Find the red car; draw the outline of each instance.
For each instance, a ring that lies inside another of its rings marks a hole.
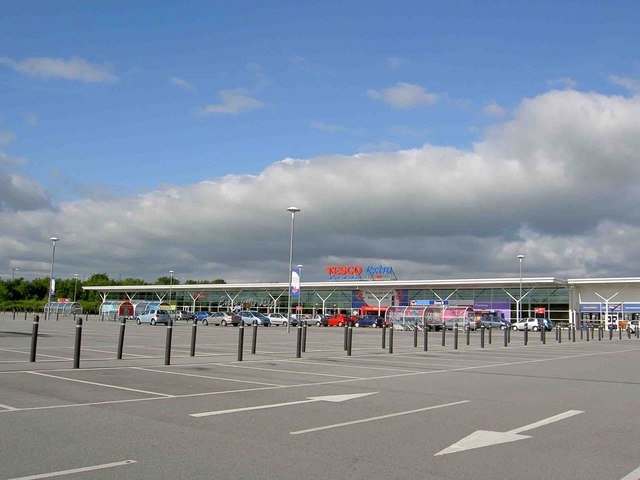
[[[356,322],[359,318],[356,316],[350,316],[340,313],[342,314],[337,314],[327,317],[326,322],[327,323],[323,322],[323,326],[336,326],[341,327],[350,323]]]

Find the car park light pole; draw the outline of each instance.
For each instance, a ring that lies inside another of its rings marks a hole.
[[[15,272],[20,269],[16,268],[11,268],[12,274],[12,282],[15,278]]]
[[[294,230],[294,225],[295,213],[300,212],[299,208],[292,206],[286,209],[291,213],[291,223],[290,238],[289,261],[289,283],[287,311],[287,333],[290,333],[291,313],[291,297],[292,275],[293,250]]]
[[[76,302],[77,294],[77,283],[79,274],[75,272],[74,277],[75,281],[74,282],[74,295],[73,299],[74,303]]]
[[[172,292],[172,288],[173,278],[174,271],[172,270],[169,271],[170,275],[170,279],[169,294],[169,303],[171,309]]]
[[[60,239],[56,237],[51,237],[50,240],[52,243],[52,255],[51,272],[49,289],[48,296],[48,302],[46,307],[45,316],[45,320],[50,319],[51,298],[55,290],[54,270],[56,242]]]
[[[521,312],[522,290],[522,262],[526,255],[520,254],[517,257],[519,261],[519,295],[517,303],[517,323],[519,323],[521,318]]]

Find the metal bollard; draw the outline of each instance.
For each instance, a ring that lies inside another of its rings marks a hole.
[[[382,328],[382,349],[386,349],[386,330],[387,328],[386,323],[385,323]]]
[[[445,324],[443,324],[442,327],[442,346],[444,347],[446,344],[446,331],[447,329]]]
[[[170,365],[171,349],[172,336],[173,320],[169,319],[167,326],[166,336],[165,353],[165,365]]]
[[[124,340],[126,324],[126,318],[122,317],[121,322],[119,336],[117,354],[117,359],[120,360],[122,359]],[[79,317],[80,319],[81,321],[81,317]]]
[[[345,352],[347,350],[348,334],[348,327],[345,323],[344,327],[343,344],[343,348]]]
[[[587,325],[586,332],[586,341],[589,342],[590,340],[590,333],[589,329],[590,330],[588,326]]]
[[[567,331],[568,337],[567,337],[570,342],[571,338],[571,327],[569,324]]]
[[[351,356],[352,350],[352,346],[353,328],[351,324],[348,328],[347,351],[347,356]]]
[[[485,327],[483,326],[481,326],[480,342],[481,348],[484,348],[485,344]]]
[[[488,329],[488,343],[491,344],[492,344],[492,326],[490,325]]]
[[[640,321],[637,325],[636,323],[636,331],[635,329],[636,335],[636,339],[640,338]]]
[[[300,322],[297,327],[296,351],[296,358],[301,358],[302,348],[302,326]]]
[[[308,327],[306,323],[303,325],[302,340],[302,347],[301,349],[303,353],[306,352],[307,334],[307,329]]]
[[[622,340],[622,330],[619,326],[618,328],[619,336],[619,340]]]
[[[27,320],[27,313],[25,310],[24,315],[24,320]]]
[[[609,329],[609,340],[611,341],[613,337],[613,331],[610,327]]]
[[[572,342],[575,343],[576,341],[576,332],[575,325],[572,329]]]
[[[239,328],[238,347],[238,356],[237,354],[238,361],[242,361],[243,357],[244,332],[244,320],[240,320]]]
[[[190,352],[190,356],[193,357],[195,356],[196,345],[197,327],[197,318],[193,318],[192,328],[191,345]]]
[[[583,340],[583,330],[584,329],[580,328],[580,339]]]
[[[455,323],[453,328],[454,328],[453,332],[454,336],[454,350],[457,350],[458,348],[458,338],[459,334],[458,329],[458,325],[456,324]]]
[[[508,333],[509,329],[507,328],[505,328],[503,334],[504,339],[503,340],[504,343],[503,346],[506,347],[508,346]]]
[[[562,333],[560,327],[558,327],[559,329],[558,339],[558,343],[562,343]]]
[[[258,326],[257,321],[253,321],[252,332],[252,341],[251,354],[256,354],[257,340]]]
[[[598,327],[598,341],[601,341],[602,337],[602,334],[601,327]]]
[[[429,329],[428,329],[425,324],[423,334],[424,337],[423,342],[424,343],[423,347],[424,351],[428,351],[428,333]]]
[[[87,313],[85,317],[85,321],[88,322],[89,320],[89,314]]]
[[[542,343],[545,344],[546,344],[546,328],[543,327],[541,331],[541,335]]]
[[[78,369],[80,365],[80,353],[81,347],[82,325],[82,320],[80,317],[76,322],[75,344],[74,353],[73,368]]]
[[[465,334],[466,332],[466,345],[469,346],[470,344],[470,337],[471,329],[470,325],[468,325]]]
[[[389,354],[392,354],[393,352],[393,342],[394,328],[393,324],[390,325],[389,334]]]
[[[524,345],[527,346],[528,344],[528,325],[525,324],[524,333]]]
[[[555,331],[556,340],[557,342],[559,341],[558,336],[559,338],[559,326],[556,326]]]
[[[627,327],[627,335],[628,339],[631,339],[631,331],[629,327]]]
[[[508,342],[509,344],[511,341],[511,328],[507,328],[508,332],[507,336]]]
[[[418,332],[417,325],[414,326],[413,334],[413,338],[414,348],[417,348],[418,344]]]
[[[59,319],[59,312],[56,312],[56,321],[60,320]]]
[[[36,362],[36,353],[37,343],[39,324],[39,315],[34,315],[33,323],[32,336],[30,356],[30,362]]]
[[[16,316],[16,312],[14,309],[13,311],[13,319],[14,321]]]

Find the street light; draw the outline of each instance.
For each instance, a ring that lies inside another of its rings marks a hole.
[[[291,226],[290,239],[289,262],[289,284],[288,297],[287,320],[287,333],[291,332],[290,331],[291,297],[292,273],[293,250],[294,230],[294,225],[295,213],[300,212],[299,208],[292,206],[286,209],[291,213]]]
[[[170,275],[170,280],[169,299],[169,303],[171,309],[172,290],[173,276],[174,271],[172,270],[169,271]]]
[[[302,314],[301,305],[301,277],[303,266],[302,264],[298,264],[296,267],[299,271],[299,279],[300,287],[298,293],[298,301],[297,312],[300,316],[300,325],[301,323]]]
[[[52,257],[51,270],[50,283],[48,295],[48,300],[47,307],[45,313],[45,320],[50,319],[51,298],[55,290],[54,270],[55,254],[56,243],[60,239],[56,237],[51,237],[50,240],[52,243]]]
[[[79,274],[77,273],[75,273],[74,276],[75,280],[74,285],[74,295],[73,300],[75,304],[76,301],[77,287],[77,283]]]
[[[522,289],[522,262],[526,255],[520,254],[517,257],[519,261],[519,296],[517,304],[517,322],[520,322],[521,312]]]
[[[12,282],[15,278],[15,272],[20,269],[16,268],[11,268],[12,274]]]

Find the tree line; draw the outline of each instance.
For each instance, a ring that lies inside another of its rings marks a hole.
[[[83,281],[74,277],[65,279],[56,278],[55,292],[51,299],[56,302],[58,298],[64,298],[70,301],[76,301],[82,305],[84,313],[97,313],[101,302],[100,293],[93,291],[83,291],[82,286],[108,286],[131,285],[175,285],[182,284],[178,278],[163,276],[151,283],[146,282],[142,279],[129,277],[117,280],[110,278],[106,273],[95,273],[88,279]],[[0,279],[0,311],[24,311],[31,312],[42,311],[48,299],[50,277],[32,279],[27,281],[23,278],[16,278],[8,280]],[[183,284],[225,284],[225,280],[219,279],[213,280],[187,280]]]

